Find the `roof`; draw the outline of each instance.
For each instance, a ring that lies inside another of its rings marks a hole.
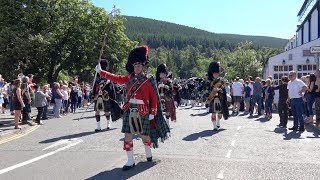
[[[311,0],[305,0],[301,8],[300,9],[298,14],[296,15],[299,16],[303,13],[304,9],[305,10],[307,3]]]

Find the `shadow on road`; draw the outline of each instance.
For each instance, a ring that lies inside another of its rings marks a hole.
[[[287,131],[287,129],[285,128],[276,128],[275,127],[274,132],[280,134],[288,132]]]
[[[263,117],[261,117],[255,120],[256,121],[260,121],[262,123],[268,122],[269,120],[270,119]]]
[[[302,132],[296,131],[292,131],[289,133],[285,132],[283,136],[285,137],[282,139],[287,140],[296,139],[300,139]]]
[[[101,180],[112,179],[123,180],[128,179],[138,174],[151,168],[159,163],[160,161],[155,161],[151,162],[139,162],[133,169],[126,171],[122,171],[122,168],[117,168],[107,171],[102,172],[92,177],[86,179],[88,180]]]
[[[182,139],[185,141],[194,141],[200,138],[208,137],[220,132],[225,130],[227,129],[220,129],[217,131],[209,130],[205,130],[201,132],[198,133],[194,133],[187,136]]]
[[[206,112],[203,112],[203,113],[194,114],[190,114],[190,116],[206,116],[210,113]]]
[[[40,143],[50,143],[58,141],[64,139],[70,139],[77,138],[90,135],[92,134],[99,133],[107,131],[111,131],[116,129],[118,128],[112,128],[108,130],[106,129],[104,129],[99,132],[91,131],[83,132],[76,134],[68,135],[54,138],[46,140],[39,142]]]
[[[133,139],[138,140],[142,139],[141,138],[140,135],[136,134],[134,134],[133,137]],[[124,141],[124,138],[122,138],[118,141]]]
[[[72,119],[72,120],[76,120],[87,119],[95,118],[95,114],[94,116],[86,116]]]

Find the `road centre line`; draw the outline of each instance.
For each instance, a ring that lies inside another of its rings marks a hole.
[[[9,167],[4,169],[1,169],[0,171],[0,175],[8,172],[18,168],[32,163],[40,160],[44,158],[48,157],[57,153],[66,149],[71,148],[71,147],[76,145],[84,141],[80,139],[79,139],[75,141],[70,144],[67,145],[54,151],[52,151],[43,155],[37,157],[26,161]]]

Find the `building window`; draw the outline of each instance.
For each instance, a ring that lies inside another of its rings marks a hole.
[[[297,65],[297,69],[298,71],[302,71],[302,65]]]
[[[303,65],[303,71],[307,71],[307,65]]]
[[[292,54],[289,54],[288,60],[292,60]]]
[[[289,71],[293,71],[293,66],[291,65],[289,65]]]
[[[283,71],[284,70],[284,66],[279,66],[279,71]]]
[[[293,66],[291,65],[277,65],[279,66],[274,66],[273,83],[274,85],[278,85],[279,83],[279,82],[283,76],[288,76],[289,71],[292,71],[293,70]]]

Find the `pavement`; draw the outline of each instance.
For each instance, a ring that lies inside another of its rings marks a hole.
[[[34,107],[32,107],[31,111],[30,116],[32,120],[30,120],[29,119],[28,124],[21,124],[21,121],[20,124],[21,129],[14,129],[14,115],[11,115],[10,111],[7,108],[6,113],[0,115],[0,140],[8,137],[9,136],[17,134],[20,134],[27,131],[35,125],[34,120],[37,114],[37,109]],[[52,113],[52,108],[49,108],[49,114],[48,113],[49,120],[51,116],[52,118],[52,114],[50,114],[51,111]]]

